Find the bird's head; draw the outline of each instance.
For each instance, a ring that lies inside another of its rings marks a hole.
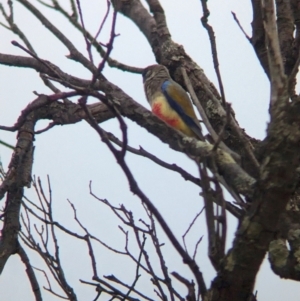
[[[151,80],[154,78],[170,78],[170,75],[167,68],[165,66],[157,64],[153,65],[151,65],[145,68],[142,74],[144,83],[147,81]]]

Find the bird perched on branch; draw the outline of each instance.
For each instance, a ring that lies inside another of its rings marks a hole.
[[[189,97],[185,90],[171,78],[167,68],[162,65],[152,65],[145,68],[142,75],[143,75],[144,88],[148,102],[151,106],[153,113],[168,124],[188,136],[204,140],[199,122],[193,109],[193,106]]]

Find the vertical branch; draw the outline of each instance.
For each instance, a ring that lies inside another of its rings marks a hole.
[[[220,203],[221,203],[221,214],[217,216],[218,220],[217,221],[219,226],[220,224],[222,225],[222,229],[219,233],[218,237],[220,242],[220,251],[222,254],[221,256],[223,257],[225,253],[226,242],[227,232],[227,223],[226,208],[226,204],[223,195],[222,189],[219,182],[216,181],[215,186],[216,184],[216,198],[218,198]]]
[[[95,44],[94,43],[97,39],[102,30],[105,23],[108,17],[110,10],[111,4],[109,0],[107,0],[107,8],[106,13],[104,17],[96,34],[93,39],[92,38],[91,44]],[[87,32],[86,35],[88,34]]]
[[[31,172],[33,161],[33,147],[35,119],[34,113],[28,113],[28,111],[36,106],[43,105],[48,101],[44,96],[40,96],[30,104],[28,106],[22,113],[19,119],[24,118],[24,122],[18,131],[18,140],[9,165],[9,169],[2,184],[0,186],[0,200],[7,191],[6,204],[4,215],[4,222],[2,231],[2,235],[0,243],[0,274],[1,274],[8,259],[11,255],[17,252],[18,248],[18,235],[20,228],[20,222],[19,218],[21,203],[23,196],[23,187],[25,186],[30,187],[31,181]]]
[[[19,215],[20,211],[21,202],[23,195],[23,188],[19,187],[15,187],[9,189],[7,193],[6,204],[4,215],[4,222],[3,227],[1,231],[0,250],[0,274],[2,273],[5,265],[7,261],[11,255],[17,252],[18,246],[18,235],[20,227]]]
[[[226,102],[225,93],[220,72],[219,65],[217,50],[215,35],[213,28],[208,23],[208,18],[210,13],[207,6],[207,0],[201,0],[203,11],[203,16],[201,20],[204,27],[207,31],[209,36],[214,66],[218,81],[223,106],[226,111],[228,108]],[[230,115],[230,124],[237,135],[243,143],[246,152],[249,158],[253,164],[253,167],[257,170],[259,169],[259,165],[252,151],[250,142],[244,137],[244,133],[242,133],[234,118]]]
[[[124,300],[129,296],[132,291],[134,291],[134,288],[140,276],[139,271],[141,263],[142,256],[145,245],[146,239],[145,234],[143,237],[143,241],[141,246],[140,253],[138,258],[138,262],[137,262],[135,278],[132,284],[129,289],[124,298]]]
[[[293,45],[294,39],[293,35],[294,29],[294,23],[293,16],[291,8],[290,0],[276,0],[276,4],[277,24],[279,43],[284,65],[285,73],[288,77],[292,71],[295,64],[295,59],[292,54],[293,50]]]
[[[290,74],[289,75],[289,94],[292,99],[295,97],[297,100],[297,94],[295,90],[297,82],[297,78],[296,76],[298,72],[300,61],[300,13],[298,0],[291,0],[290,2],[293,19],[295,28],[294,35],[293,46],[292,44],[293,50],[292,54],[294,61],[294,65],[292,70]]]
[[[251,42],[253,47],[260,62],[260,63],[264,70],[267,76],[270,77],[269,65],[268,62],[267,51],[265,41],[265,31],[263,23],[262,14],[262,5],[261,0],[251,0],[253,15],[253,20],[251,24],[252,26],[252,35]]]
[[[227,233],[226,220],[225,200],[224,200],[221,187],[217,179],[211,179],[208,174],[206,164],[205,162],[199,166],[199,170],[201,178],[201,185],[203,193],[203,197],[205,206],[206,221],[208,234],[209,253],[209,257],[216,271],[219,271],[221,261],[224,257],[225,253],[226,233]],[[214,212],[214,203],[219,203],[220,206],[216,205],[216,215]],[[211,182],[215,182],[215,190],[213,190],[211,186]],[[219,212],[220,208],[221,210],[220,214]]]
[[[161,245],[158,238],[156,228],[155,221],[153,217],[152,213],[147,210],[146,206],[144,206],[147,214],[151,222],[151,228],[149,228],[149,232],[158,257],[160,262],[161,269],[165,279],[164,280],[166,286],[167,286],[170,293],[170,297],[171,301],[174,301],[174,289],[172,285],[172,281],[169,275],[168,269],[165,262],[162,252],[161,247]]]
[[[117,15],[117,11],[114,11],[113,16],[112,24],[111,28],[110,39],[107,45],[107,50],[102,60],[97,69],[97,74],[101,73],[104,67],[106,62],[108,59],[111,52],[113,48],[113,45],[115,37],[117,36],[115,32],[116,22]]]
[[[85,27],[84,20],[82,12],[80,0],[76,0],[76,3],[79,14],[81,25],[83,30],[82,32],[85,40],[87,52],[88,52],[89,58],[92,64],[94,64],[93,57],[91,50],[91,44],[88,39],[87,36]],[[75,11],[77,11],[76,9],[75,7]],[[74,12],[74,9],[73,10]]]
[[[269,67],[270,71],[271,89],[271,93],[270,108],[271,118],[274,117],[274,107],[276,104],[278,108],[288,102],[286,79],[284,72],[283,62],[280,49],[277,29],[275,15],[275,9],[273,0],[262,0],[262,4],[263,22],[265,30],[266,38],[266,42],[268,57]]]
[[[208,238],[209,257],[215,269],[218,270],[218,260],[216,260],[217,251],[216,244],[215,220],[212,197],[211,194],[212,190],[210,186],[209,179],[206,168],[205,163],[203,163],[203,166],[199,166],[203,196],[205,207],[206,222],[207,226]]]
[[[201,2],[203,10],[203,16],[201,19],[203,26],[207,31],[209,36],[212,54],[214,66],[218,81],[220,91],[223,105],[225,110],[226,106],[226,101],[224,88],[219,67],[219,63],[218,59],[217,48],[214,30],[213,29],[208,23],[208,18],[210,14],[210,13],[207,6],[207,0],[201,0]]]

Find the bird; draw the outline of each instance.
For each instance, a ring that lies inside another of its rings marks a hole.
[[[194,111],[192,103],[186,91],[177,83],[172,79],[167,68],[165,66],[158,64],[152,65],[145,68],[142,73],[145,93],[148,101],[154,114],[172,127],[178,130],[182,133],[190,137],[196,138],[204,141],[204,139],[199,122]]]

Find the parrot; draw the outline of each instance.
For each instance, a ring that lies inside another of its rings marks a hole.
[[[193,108],[192,103],[186,91],[177,83],[172,79],[167,68],[165,66],[158,64],[152,65],[145,68],[142,73],[145,93],[148,101],[154,114],[172,127],[178,130],[187,136],[199,139],[204,141],[204,139],[200,125]]]

